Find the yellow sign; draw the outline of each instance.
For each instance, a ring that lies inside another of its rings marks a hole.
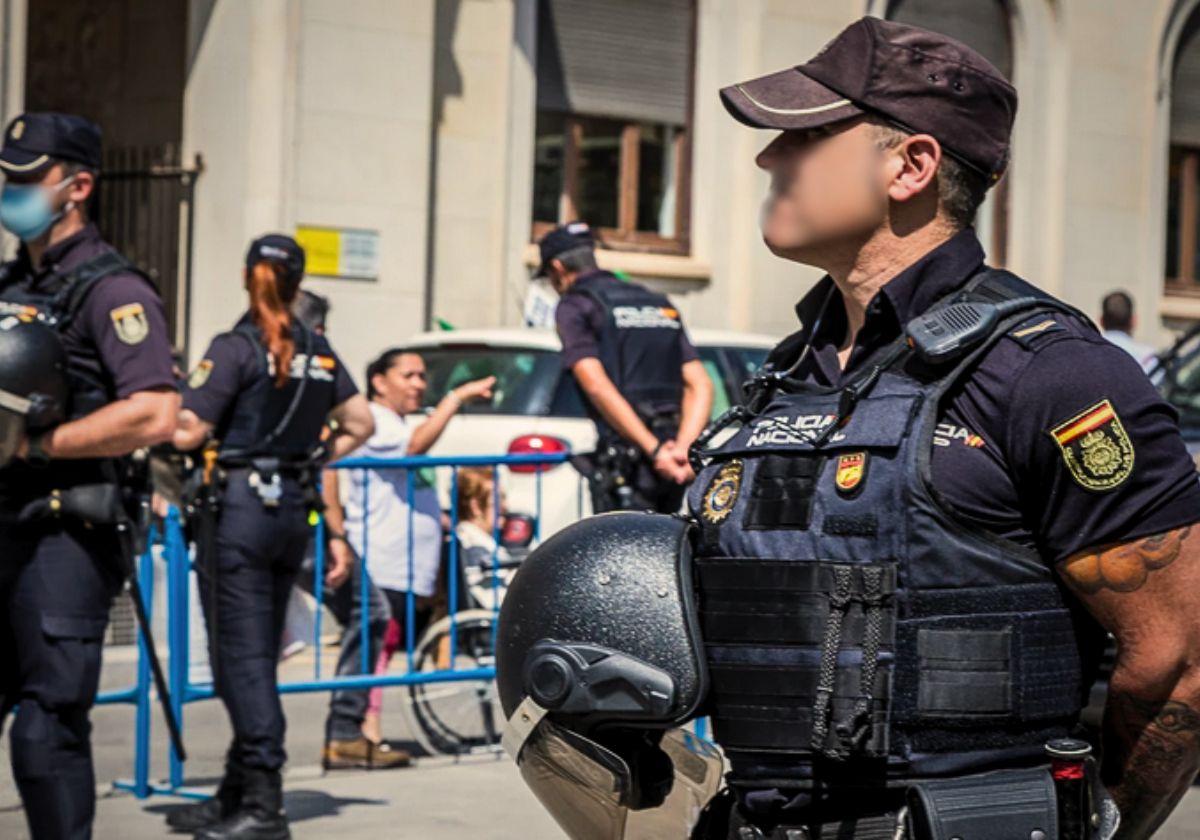
[[[295,237],[297,241],[306,252],[306,275],[360,279],[377,279],[379,272],[379,233],[371,230],[302,225],[297,227]]]

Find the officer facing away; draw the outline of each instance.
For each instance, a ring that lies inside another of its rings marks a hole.
[[[0,223],[22,241],[16,259],[0,267],[0,330],[22,321],[41,321],[54,327],[65,351],[69,390],[64,422],[21,441],[16,460],[0,469],[0,687],[2,717],[19,704],[11,729],[12,766],[32,836],[39,838],[90,838],[96,788],[91,757],[89,712],[98,686],[102,644],[110,603],[120,586],[120,543],[107,511],[66,515],[58,502],[76,491],[112,489],[119,483],[118,459],[139,448],[170,439],[179,405],[172,370],[170,343],[162,301],[149,281],[100,237],[86,215],[101,165],[101,137],[98,127],[78,116],[31,112],[14,119],[5,131],[0,159],[5,185],[0,201]],[[99,494],[115,500],[120,493]]]
[[[1149,838],[1200,771],[1200,491],[1173,414],[1126,351],[1106,342],[1085,316],[1010,273],[988,268],[970,223],[987,189],[1005,170],[1017,93],[988,62],[961,43],[915,27],[863,17],[809,62],[721,90],[724,106],[743,124],[780,131],[756,159],[772,180],[762,219],[764,241],[775,255],[828,272],[796,307],[802,326],[771,353],[742,407],[734,408],[702,433],[693,450],[699,472],[687,495],[695,531],[683,536],[677,520],[620,527],[641,542],[634,558],[603,516],[566,528],[529,557],[506,597],[497,638],[497,676],[509,728],[505,738],[527,781],[553,812],[568,778],[623,781],[558,820],[575,837],[620,837],[640,810],[666,808],[673,796],[661,781],[694,766],[691,802],[708,778],[664,729],[706,712],[728,762],[727,787],[707,807],[693,836],[703,838],[968,838],[972,840]],[[1099,775],[1078,725],[1105,644],[1106,629],[1120,649],[1109,684]],[[658,614],[669,629],[658,648],[639,638]],[[611,589],[623,592],[599,615],[586,604]],[[605,834],[569,829],[583,819],[608,820]],[[570,761],[580,770],[572,777],[538,772]]]
[[[231,331],[216,336],[186,384],[174,446],[190,452],[212,440],[204,494],[196,524],[202,601],[205,608],[216,692],[229,714],[233,732],[224,775],[214,799],[173,811],[166,821],[175,830],[192,830],[200,840],[268,839],[290,837],[282,802],[281,769],[285,760],[284,739],[286,723],[276,685],[276,670],[287,601],[311,536],[309,514],[319,506],[316,478],[324,457],[338,458],[358,447],[375,428],[368,407],[327,339],[308,328],[290,312],[304,273],[304,252],[291,237],[272,233],[253,241],[246,256],[244,282],[250,305]],[[332,583],[347,577],[346,554],[332,553],[326,579]],[[333,435],[321,442],[327,420],[335,424]]]
[[[561,297],[554,317],[562,346],[562,364],[575,378],[599,434],[594,460],[587,465],[595,513],[616,509],[650,509],[668,513],[678,511],[691,472],[686,451],[710,417],[713,387],[685,331],[679,313],[666,297],[597,268],[592,232],[586,223],[574,222],[550,231],[539,243],[541,264],[535,276],[545,276]]]

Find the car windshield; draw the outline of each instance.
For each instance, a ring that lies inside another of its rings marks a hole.
[[[483,344],[445,344],[439,346],[416,349],[427,367],[428,383],[423,407],[433,407],[451,389],[470,381],[489,376],[497,377],[492,401],[475,400],[465,404],[460,412],[470,414],[547,415],[559,372],[559,355],[557,351]]]

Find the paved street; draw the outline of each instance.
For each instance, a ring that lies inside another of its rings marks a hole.
[[[461,760],[427,759],[408,770],[322,774],[318,763],[327,697],[322,693],[284,696],[289,721],[288,748],[291,759],[285,780],[286,804],[296,838],[446,838],[548,840],[562,836],[523,785],[509,761],[485,756]],[[93,718],[98,785],[101,792],[95,834],[98,839],[145,840],[164,836],[163,814],[181,800],[173,797],[156,797],[143,801],[111,789],[111,780],[131,774],[133,707],[108,706],[97,709]],[[228,732],[222,709],[214,701],[189,704],[185,715],[189,752],[188,783],[199,787],[212,787],[221,771]],[[0,756],[5,772],[0,773],[0,839],[25,840],[29,837],[8,770],[6,738]],[[1156,836],[1167,840],[1200,840],[1200,787],[1190,793],[1167,827]],[[133,664],[127,651],[116,650],[106,663],[104,687],[117,688],[131,679]],[[400,689],[385,693],[385,730],[390,738],[405,740],[404,718],[397,710]],[[311,657],[302,655],[284,665],[284,678],[294,679],[311,674]],[[165,773],[165,737],[155,710],[156,776]]]

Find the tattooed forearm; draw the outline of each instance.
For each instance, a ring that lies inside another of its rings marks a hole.
[[[1168,816],[1200,770],[1200,714],[1187,704],[1172,700],[1149,700],[1128,694],[1114,693],[1109,696],[1105,713],[1104,781],[1121,811],[1121,825],[1116,840],[1142,840],[1149,837]]]
[[[1069,585],[1084,594],[1093,594],[1106,589],[1123,593],[1136,591],[1144,584],[1152,571],[1168,566],[1179,556],[1181,546],[1190,531],[1190,526],[1100,551],[1076,555],[1063,562],[1061,566],[1062,574]]]

